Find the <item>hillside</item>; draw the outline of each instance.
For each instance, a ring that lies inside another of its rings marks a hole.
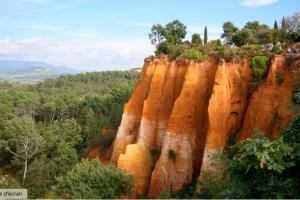
[[[40,62],[29,61],[7,60],[0,60],[0,80],[3,80],[11,82],[19,82],[32,83],[41,81],[50,78],[54,78],[67,74],[74,74],[80,72],[78,71],[70,68],[53,66],[46,63]]]
[[[51,186],[56,184],[56,177],[64,174],[83,159],[89,150],[89,146],[98,136],[99,129],[108,128],[115,129],[120,123],[124,103],[127,102],[137,78],[139,74],[132,71],[112,71],[110,72],[99,72],[71,75],[66,75],[58,78],[42,81],[36,84],[10,83],[0,81],[0,161],[1,165],[0,170],[0,177],[4,177],[0,183],[0,188],[15,188],[26,187],[30,192],[30,198],[39,198],[45,196]],[[14,149],[21,150],[22,146],[18,145],[28,133],[30,136],[30,141],[40,141],[41,147],[39,154],[34,160],[30,159],[31,162],[26,179],[23,185],[21,184],[23,167],[22,168],[23,159],[14,160],[4,147],[12,145]],[[112,140],[105,142],[111,144]],[[11,139],[16,136],[17,140]]]

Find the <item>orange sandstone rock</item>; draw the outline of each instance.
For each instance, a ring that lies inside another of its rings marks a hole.
[[[261,132],[273,138],[276,138],[279,132],[284,129],[291,118],[291,114],[289,110],[289,106],[291,105],[292,93],[292,87],[293,75],[297,67],[295,66],[285,66],[285,56],[275,56],[272,61],[267,78],[266,82],[259,86],[258,90],[251,96],[250,100],[245,117],[243,125],[241,132],[237,136],[238,141],[246,139],[253,136],[257,134],[257,132]],[[281,84],[276,77],[280,73],[283,77],[283,81]]]
[[[273,58],[266,82],[260,86],[252,95],[249,91],[250,70],[246,61],[227,63],[221,61],[218,65],[212,60],[199,63],[191,61],[170,61],[165,57],[151,57],[145,60],[145,64],[141,76],[131,97],[125,108],[114,145],[111,161],[123,170],[134,176],[135,180],[135,188],[134,197],[148,194],[149,197],[154,197],[163,192],[174,192],[180,189],[200,175],[200,171],[212,170],[210,163],[212,154],[222,151],[231,137],[240,130],[237,139],[241,140],[254,135],[253,129],[258,128],[274,138],[285,127],[291,117],[288,107],[291,102],[292,88],[292,81],[296,66],[285,66],[285,56],[277,56]],[[278,72],[285,77],[282,83],[278,83]],[[91,154],[96,155],[100,151],[96,150]]]
[[[247,61],[242,62],[226,63],[222,60],[219,65],[216,73],[212,95],[209,101],[208,112],[209,118],[207,135],[201,168],[201,172],[205,171],[212,170],[213,154],[221,152],[227,143],[229,138],[240,128],[244,114],[246,110],[249,87],[249,82],[250,74]]]
[[[153,197],[165,191],[170,192],[176,191],[192,180],[192,176],[195,170],[199,169],[205,136],[207,124],[207,109],[208,103],[211,93],[215,70],[215,65],[211,62],[196,63],[191,62],[188,67],[181,92],[174,105],[174,107],[168,123],[167,132],[163,140],[163,144],[160,157],[152,174],[150,187],[149,196]],[[174,159],[170,158],[170,151],[172,151],[176,154]]]
[[[148,94],[150,85],[152,80],[152,76],[156,67],[154,63],[149,61],[150,60],[145,60],[145,64],[139,80],[136,85],[135,89],[129,101],[125,106],[123,115],[122,116],[122,120],[120,125],[118,131],[113,150],[111,161],[116,163],[118,158],[120,154],[124,152],[127,145],[135,142],[139,131],[140,121],[142,116],[144,100],[146,99]]]

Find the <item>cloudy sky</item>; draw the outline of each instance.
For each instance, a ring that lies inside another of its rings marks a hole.
[[[43,61],[53,65],[70,67],[84,71],[121,70],[141,66],[145,57],[152,54],[154,49],[147,38],[152,24],[158,23],[165,24],[171,20],[178,19],[185,23],[188,27],[187,40],[193,32],[203,34],[203,27],[207,25],[210,39],[218,38],[222,30],[222,22],[230,20],[240,27],[248,21],[257,20],[272,26],[276,18],[279,22],[282,16],[288,16],[300,11],[300,0],[170,0],[153,0],[149,1],[143,0],[1,0],[0,11],[0,60],[26,60]]]

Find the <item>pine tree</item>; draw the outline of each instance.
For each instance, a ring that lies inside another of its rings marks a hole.
[[[278,27],[277,20],[275,20],[274,25],[274,29],[277,30],[278,30]]]
[[[204,34],[204,44],[207,44],[208,38],[207,28],[205,25]]]

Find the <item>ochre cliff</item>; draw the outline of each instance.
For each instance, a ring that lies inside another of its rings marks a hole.
[[[203,62],[185,61],[170,61],[165,57],[151,57],[146,59],[142,73],[134,91],[129,101],[125,106],[122,118],[114,144],[111,161],[121,169],[134,176],[135,180],[134,196],[147,195],[152,198],[163,192],[175,192],[189,183],[203,172],[212,169],[211,165],[213,153],[221,152],[231,139],[242,140],[257,134],[258,130],[273,138],[285,127],[291,118],[288,108],[291,102],[293,76],[298,66],[286,66],[285,56],[274,56],[271,62],[267,78],[255,91],[250,90],[251,71],[247,60],[228,63],[222,60],[218,61],[208,60]],[[284,78],[279,80],[278,75]]]
[[[276,138],[278,133],[284,128],[285,128],[291,117],[290,107],[292,98],[292,85],[293,77],[295,70],[299,66],[294,65],[286,66],[285,58],[281,56],[277,56],[272,60],[266,82],[261,85],[255,93],[251,96],[250,100],[245,117],[241,132],[237,136],[238,141],[251,137],[252,135],[259,134],[258,132],[263,132],[263,134],[266,134],[272,138]],[[282,75],[282,81],[278,78]]]

